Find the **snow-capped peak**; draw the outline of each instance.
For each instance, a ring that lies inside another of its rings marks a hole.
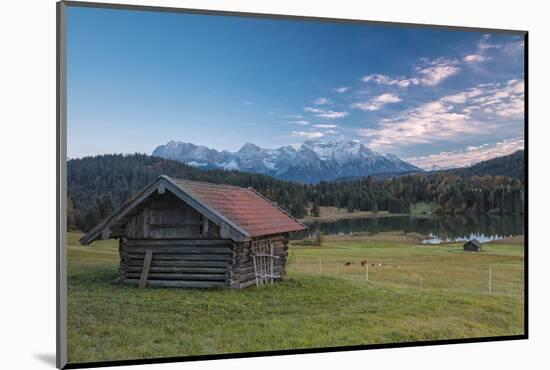
[[[315,182],[335,179],[341,177],[358,177],[376,173],[390,172],[394,173],[420,169],[391,154],[382,155],[373,151],[357,140],[343,141],[332,141],[326,142],[317,139],[304,141],[297,149],[290,145],[280,147],[276,149],[264,149],[252,143],[246,143],[236,152],[220,151],[188,143],[171,141],[154,149],[153,155],[170,159],[174,159],[188,164],[205,168],[221,168],[266,174],[282,179],[306,182]]]

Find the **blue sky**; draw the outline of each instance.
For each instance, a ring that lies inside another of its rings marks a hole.
[[[156,146],[174,140],[204,145],[221,150],[237,150],[247,142],[270,148],[286,145],[297,145],[307,139],[334,140],[358,140],[376,151],[393,153],[423,167],[461,165],[508,153],[523,147],[523,37],[514,35],[307,21],[277,20],[68,7],[68,158],[107,153],[152,152]]]

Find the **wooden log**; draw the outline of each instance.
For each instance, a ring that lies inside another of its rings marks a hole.
[[[218,273],[223,274],[227,273],[227,268],[223,267],[170,267],[157,267],[151,266],[149,270],[149,274],[158,273],[202,273],[206,274],[211,273]],[[138,266],[127,266],[125,272],[141,272],[142,267]]]
[[[128,239],[126,243],[127,247],[138,246],[176,246],[180,245],[197,246],[230,246],[231,244],[230,240],[218,239]]]
[[[155,250],[155,260],[169,260],[198,261],[229,261],[229,255],[223,254],[166,254],[158,253],[157,254]],[[128,255],[129,259],[143,260],[145,254],[139,254],[129,253]]]
[[[140,279],[139,288],[144,288],[146,287],[148,278],[150,265],[152,260],[152,255],[153,251],[150,249],[146,252],[142,271],[140,275]],[[128,276],[131,274],[125,274]]]
[[[233,265],[231,270],[236,273],[253,271],[254,269],[254,267],[252,263],[244,265]],[[283,264],[278,261],[274,261],[274,269],[277,269],[283,266]]]
[[[165,273],[151,273],[151,271],[148,275],[148,281],[157,280],[185,280],[200,281],[204,280],[219,281],[226,281],[227,277],[225,273],[221,274],[187,274]],[[142,275],[139,273],[132,273],[131,272],[127,273],[127,278],[138,278]]]
[[[256,284],[256,282],[254,278],[253,280],[245,281],[247,282],[242,282],[238,283],[237,288],[240,289],[246,288],[252,286]]]
[[[156,255],[151,264],[152,267],[213,267],[222,267],[226,268],[230,265],[228,261],[195,261],[173,260],[158,260]],[[129,266],[136,266],[143,267],[143,259],[130,259],[126,265]]]
[[[257,278],[256,277],[255,272],[251,272],[253,273],[240,274],[236,277],[233,278],[241,282],[244,281],[246,281]]]
[[[150,287],[156,287],[179,288],[220,288],[228,286],[226,282],[210,281],[185,281],[181,280],[175,281],[151,280],[148,285]],[[134,285],[140,284],[138,279],[124,279],[122,283]]]
[[[179,222],[173,222],[171,223],[151,223],[150,226],[151,227],[162,229],[173,228],[181,228],[197,226],[201,226],[203,222],[187,222],[183,223]]]
[[[199,247],[181,246],[159,246],[147,247],[142,246],[138,247],[128,247],[128,253],[145,253],[149,249],[154,250],[155,254],[163,253],[176,254],[231,254],[231,249],[224,247],[211,247],[203,246]]]

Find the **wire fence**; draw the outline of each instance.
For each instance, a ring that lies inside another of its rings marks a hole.
[[[462,266],[450,267],[446,266],[444,270],[440,269],[435,265],[428,263],[416,263],[380,262],[367,260],[348,262],[341,262],[327,261],[320,258],[316,260],[305,261],[295,260],[288,264],[286,269],[288,274],[303,274],[341,278],[366,283],[373,287],[380,286],[389,286],[420,289],[430,289],[449,290],[460,292],[494,295],[520,296],[524,294],[524,275],[523,268],[515,265],[477,266]]]

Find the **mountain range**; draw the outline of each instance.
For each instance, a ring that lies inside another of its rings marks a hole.
[[[244,144],[237,152],[221,151],[203,146],[190,143],[171,141],[164,145],[159,145],[151,155],[162,158],[176,160],[192,166],[207,169],[215,169],[236,170],[264,174],[280,179],[308,183],[317,183],[321,181],[328,181],[344,177],[361,177],[374,174],[422,171],[421,169],[391,154],[383,154],[373,151],[357,141],[336,141],[324,142],[320,140],[307,140],[297,148],[290,146],[283,146],[276,149],[265,149],[251,143]]]

